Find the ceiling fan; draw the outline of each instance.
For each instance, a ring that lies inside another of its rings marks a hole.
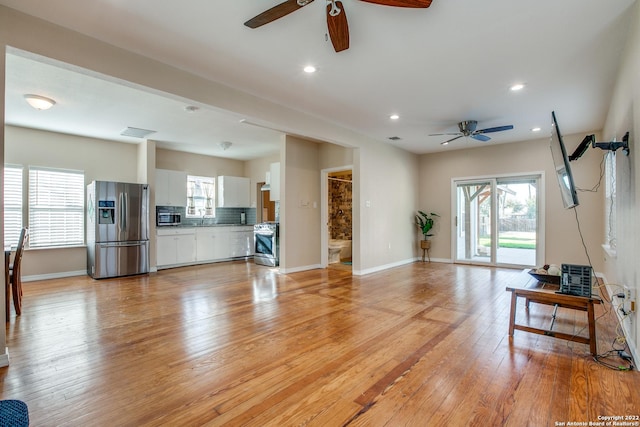
[[[330,37],[335,51],[339,52],[349,48],[349,33],[346,13],[342,2],[338,0],[327,0],[327,22],[328,32]],[[263,12],[244,23],[244,25],[250,28],[256,28],[274,21],[287,15],[313,2],[315,0],[288,0]],[[360,0],[370,3],[395,7],[416,8],[428,8],[433,0]]]
[[[477,121],[474,120],[460,121],[458,125],[460,132],[452,133],[441,133],[431,134],[428,136],[452,135],[456,135],[455,137],[441,143],[442,145],[446,145],[450,142],[463,137],[470,137],[479,141],[485,142],[492,139],[484,134],[514,129],[512,125],[508,125],[488,128],[477,130]]]

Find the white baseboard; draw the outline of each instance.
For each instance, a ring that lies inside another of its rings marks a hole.
[[[281,267],[279,268],[279,272],[283,274],[287,274],[292,273],[305,271],[317,269],[321,269],[323,265],[319,264],[313,264],[315,265],[310,265],[291,268],[286,268],[286,269]]]
[[[371,268],[362,270],[353,270],[353,275],[364,275],[373,273],[378,272],[392,268],[408,264],[415,262],[415,258],[411,258],[403,260]]]
[[[636,317],[631,317],[625,321],[624,315],[617,308],[621,306],[624,301],[614,295],[619,293],[621,289],[614,289],[614,287],[607,283],[603,276],[598,276],[604,279],[605,286],[612,302],[613,308],[615,312],[626,342],[630,350],[632,356],[636,364],[640,363],[640,358],[638,352],[637,343],[630,339],[633,337],[632,324],[638,317],[636,313],[632,313],[630,314]]]
[[[4,367],[9,366],[10,362],[9,354],[9,350],[7,346],[5,349],[5,353],[4,354],[0,354],[0,367]]]
[[[53,279],[60,278],[78,276],[87,275],[87,270],[80,270],[78,271],[73,271],[53,273],[44,274],[40,275],[36,275],[22,276],[22,281],[25,282]]]

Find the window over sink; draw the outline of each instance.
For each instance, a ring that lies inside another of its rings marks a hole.
[[[190,218],[215,217],[215,191],[216,185],[214,177],[187,175],[187,194],[186,217]]]

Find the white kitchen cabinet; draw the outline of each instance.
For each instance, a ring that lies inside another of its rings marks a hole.
[[[229,227],[228,233],[229,235],[229,258],[244,257],[248,257],[254,255],[254,238],[253,227],[249,226],[247,227]]]
[[[217,185],[218,191],[216,196],[218,207],[250,207],[250,179],[245,177],[221,176],[217,176]]]
[[[156,235],[156,247],[157,261],[156,263],[158,267],[164,266],[190,264],[196,262],[196,234],[194,228],[190,228],[172,227],[173,228],[158,229]]]
[[[270,201],[280,201],[280,162],[270,164],[270,193],[269,195]]]
[[[156,206],[186,206],[187,202],[187,173],[182,171],[177,171],[160,169],[156,169],[156,177],[155,202]]]
[[[219,260],[229,258],[228,253],[228,249],[229,245],[228,240],[228,233],[225,227],[203,227],[196,230],[196,261],[201,262]]]

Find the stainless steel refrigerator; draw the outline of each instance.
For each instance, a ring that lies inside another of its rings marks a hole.
[[[149,193],[147,184],[140,184],[98,181],[93,181],[87,188],[87,274],[96,279],[149,273],[149,220],[148,203]]]

